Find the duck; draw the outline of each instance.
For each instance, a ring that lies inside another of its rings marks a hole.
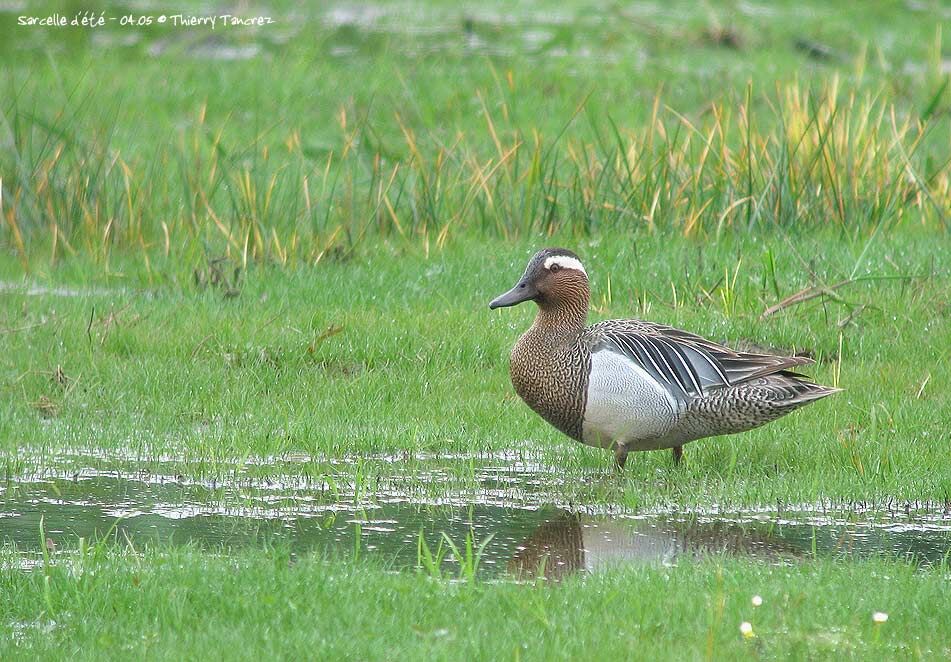
[[[488,303],[491,310],[534,301],[538,312],[530,328],[516,342],[510,354],[510,378],[516,394],[538,415],[567,436],[586,445],[613,451],[615,468],[624,469],[629,452],[671,449],[675,465],[681,463],[684,445],[698,439],[746,432],[842,390],[819,384],[793,370],[815,362],[809,357],[740,352],[690,332],[655,322],[635,319],[614,319],[587,325],[590,296],[588,274],[578,255],[564,248],[544,248],[533,255],[515,286]]]

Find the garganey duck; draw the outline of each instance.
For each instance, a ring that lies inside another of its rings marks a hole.
[[[510,375],[516,392],[528,406],[560,431],[584,444],[614,450],[616,467],[623,468],[629,452],[671,448],[676,462],[681,461],[683,444],[698,439],[750,430],[841,390],[817,384],[789,369],[814,362],[808,358],[738,352],[683,330],[642,320],[609,320],[586,326],[590,295],[587,273],[576,253],[552,247],[535,253],[515,287],[490,302],[491,310],[534,300],[539,309],[533,325],[517,340],[510,357]]]

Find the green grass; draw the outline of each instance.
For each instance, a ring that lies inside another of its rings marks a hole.
[[[674,469],[666,452],[638,454],[621,477],[610,471],[610,454],[573,443],[548,427],[513,396],[506,372],[506,352],[532,316],[531,306],[492,313],[486,301],[513,283],[531,249],[563,238],[528,238],[518,243],[453,241],[438,253],[379,245],[357,259],[295,270],[254,264],[230,287],[196,286],[188,266],[171,260],[146,268],[136,259],[116,263],[108,276],[88,261],[70,258],[51,271],[39,261],[25,284],[93,291],[79,296],[4,292],[0,326],[7,344],[0,360],[5,395],[0,413],[0,445],[8,478],[43,470],[97,466],[231,481],[287,475],[359,485],[372,503],[375,485],[395,484],[412,499],[479,499],[468,458],[510,449],[549,468],[534,492],[541,503],[683,509],[784,503],[944,501],[951,485],[942,438],[948,423],[949,274],[947,249],[928,232],[905,232],[872,239],[844,235],[731,237],[704,244],[662,236],[605,235],[571,243],[585,258],[594,284],[594,318],[633,315],[674,323],[720,340],[810,351],[820,361],[811,373],[846,392],[751,433],[690,444],[685,465]],[[77,553],[58,552],[49,573],[16,569],[17,560],[36,556],[7,550],[12,567],[1,572],[4,659],[56,656],[198,658],[225,649],[234,660],[271,653],[287,657],[528,659],[598,657],[720,658],[749,654],[793,659],[943,657],[945,567],[918,569],[908,561],[808,562],[781,568],[744,560],[680,561],[679,568],[635,567],[538,587],[483,582],[467,586],[307,556],[288,566],[287,555],[256,549],[220,553],[162,546],[141,554],[105,547],[82,573],[72,570]],[[769,305],[813,283],[835,283],[852,275],[867,278],[822,297],[759,320]],[[3,277],[18,278],[19,264],[12,255],[0,264]],[[744,641],[737,627],[750,619],[757,637]],[[889,612],[889,622],[874,627],[873,611]],[[443,467],[444,482],[429,480],[432,465]],[[767,599],[757,611],[748,602],[754,593]],[[274,458],[263,465],[245,465],[248,458]],[[68,535],[58,534],[58,545],[76,546]],[[346,456],[353,464],[327,464]],[[313,460],[282,462],[305,454]]]
[[[224,557],[189,550],[133,552],[106,548],[28,574],[18,570],[1,570],[0,645],[7,649],[4,659],[36,659],[37,655],[78,659],[125,659],[134,654],[151,659],[205,659],[223,654],[230,659],[259,659],[262,655],[284,659],[627,659],[736,659],[750,656],[787,659],[939,659],[951,654],[947,641],[946,568],[917,572],[903,564],[868,562],[846,565],[811,561],[789,567],[716,559],[675,567],[626,567],[585,578],[576,576],[559,583],[447,583],[408,573],[393,574],[375,566],[292,557],[280,551],[255,551]],[[752,623],[754,638],[745,639],[738,628],[743,621]],[[887,622],[876,626],[871,615],[880,611],[888,614]],[[763,606],[752,607],[752,596],[761,595]]]
[[[946,438],[951,418],[951,246],[951,136],[947,33],[935,26],[941,3],[717,3],[485,5],[468,11],[432,3],[384,2],[353,14],[350,4],[303,11],[277,0],[247,13],[271,13],[280,25],[256,30],[46,30],[16,27],[14,13],[0,12],[0,466],[10,484],[35,472],[101,468],[232,482],[300,477],[352,487],[372,502],[381,483],[428,500],[477,500],[476,463],[511,450],[540,468],[532,494],[544,504],[640,510],[826,503],[948,503],[951,487]],[[31,554],[5,540],[0,566],[0,658],[205,658],[213,656],[354,659],[645,658],[945,658],[947,567],[918,568],[902,560],[808,561],[789,567],[718,558],[666,567],[629,567],[549,584],[455,582],[317,555],[298,558],[269,548],[214,552],[163,546],[140,551],[104,543],[76,552],[79,543],[58,532],[52,565],[20,570]],[[593,277],[592,320],[634,316],[680,326],[718,341],[809,353],[818,361],[809,374],[846,391],[751,433],[690,444],[682,467],[660,452],[633,455],[622,477],[610,471],[610,455],[565,439],[532,414],[512,393],[505,355],[532,317],[531,305],[491,313],[485,304],[515,281],[530,253],[548,244],[578,251]],[[763,312],[809,287],[818,296],[766,316]],[[56,10],[130,11],[124,6],[95,2]],[[218,59],[224,48],[257,49],[251,59]],[[744,641],[737,628],[751,620],[757,637]],[[889,612],[887,624],[873,626],[873,611]]]
[[[384,4],[378,23],[340,25],[332,10],[284,18],[302,30],[291,42],[250,61],[209,62],[200,46],[265,44],[275,33],[149,30],[134,47],[96,48],[80,35],[37,65],[42,31],[8,26],[11,65],[0,75],[0,167],[4,175],[3,240],[25,260],[38,252],[52,259],[81,252],[108,266],[114,250],[136,251],[147,261],[168,255],[187,260],[207,246],[247,261],[308,264],[383,237],[439,247],[449,235],[478,233],[506,237],[566,229],[583,235],[607,230],[668,228],[700,236],[772,226],[947,226],[951,200],[947,76],[942,73],[944,41],[928,15],[884,3],[855,11],[789,2],[762,12],[739,12],[729,3],[696,13],[687,4],[646,11],[569,6],[564,21],[548,7],[516,13],[497,7],[506,20],[484,20],[459,10],[413,11],[413,5]],[[537,51],[524,38],[540,25],[552,42]],[[803,42],[825,44],[835,56],[810,56]],[[356,50],[350,58],[332,56],[343,45]],[[409,26],[424,36],[407,39]]]

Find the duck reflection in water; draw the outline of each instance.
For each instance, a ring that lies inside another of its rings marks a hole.
[[[673,564],[679,559],[718,555],[739,556],[775,563],[793,560],[804,555],[805,551],[793,542],[739,524],[719,521],[638,519],[610,520],[561,510],[534,531],[520,546],[509,562],[508,571],[516,576],[558,579],[578,571],[590,572],[610,565],[639,563],[658,564]]]

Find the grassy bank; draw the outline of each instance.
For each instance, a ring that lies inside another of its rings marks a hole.
[[[278,551],[245,553],[229,558],[189,550],[133,552],[107,549],[36,571],[0,570],[0,582],[5,598],[0,609],[0,642],[18,644],[5,659],[35,659],[38,655],[79,659],[117,659],[139,654],[151,659],[201,659],[227,651],[230,659],[258,659],[262,653],[284,659],[624,659],[733,659],[751,657],[794,659],[936,659],[948,656],[945,568],[916,573],[907,565],[876,561],[849,565],[813,562],[788,568],[715,559],[678,567],[631,567],[552,584],[468,584],[431,580],[421,575],[388,573],[379,568],[292,557]],[[741,636],[740,623],[751,622],[753,638]],[[887,622],[875,624],[873,613],[886,612]],[[764,600],[759,608],[751,605],[754,594]]]

